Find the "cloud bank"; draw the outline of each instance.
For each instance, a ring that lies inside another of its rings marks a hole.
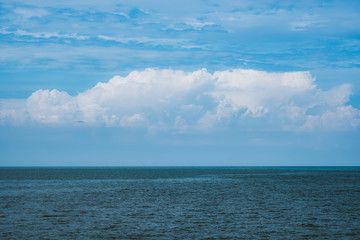
[[[344,84],[326,91],[319,88],[314,84],[315,80],[309,72],[296,72],[274,73],[262,71],[238,69],[210,73],[205,69],[192,72],[185,72],[180,70],[162,69],[146,69],[142,71],[133,71],[127,77],[115,76],[106,83],[101,82],[92,88],[73,96],[63,91],[55,90],[37,90],[26,100],[14,100],[4,99],[0,100],[0,121],[2,125],[35,125],[58,126],[105,126],[129,128],[137,127],[158,130],[170,130],[182,132],[186,131],[233,127],[244,129],[302,131],[327,130],[350,130],[360,126],[360,110],[347,104],[352,93],[350,85]]]

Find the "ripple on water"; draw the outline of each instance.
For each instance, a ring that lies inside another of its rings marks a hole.
[[[33,238],[62,239],[135,239],[204,239],[208,238],[249,239],[269,238],[278,239],[312,239],[341,238],[356,239],[360,234],[360,175],[358,170],[331,169],[331,171],[318,169],[312,170],[280,169],[240,169],[233,168],[185,169],[178,168],[174,169],[119,169],[81,170],[81,179],[78,172],[66,173],[63,168],[59,173],[56,169],[48,170],[44,176],[32,176],[31,170],[23,176],[11,176],[9,180],[4,179],[0,180],[0,239],[29,239]]]

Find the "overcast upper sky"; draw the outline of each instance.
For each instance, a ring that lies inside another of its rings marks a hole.
[[[265,166],[290,165],[360,165],[360,147],[360,24],[360,1],[346,1],[214,1],[210,0],[172,1],[50,1],[0,1],[0,166],[148,166],[197,165]]]

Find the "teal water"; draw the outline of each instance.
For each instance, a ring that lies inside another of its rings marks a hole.
[[[231,167],[191,168],[182,167],[168,168],[0,168],[0,239],[358,239],[360,235],[360,168],[338,168],[334,167],[320,168],[295,167],[241,168]]]

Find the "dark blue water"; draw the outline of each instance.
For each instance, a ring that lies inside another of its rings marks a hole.
[[[360,239],[360,168],[0,168],[0,239]]]

